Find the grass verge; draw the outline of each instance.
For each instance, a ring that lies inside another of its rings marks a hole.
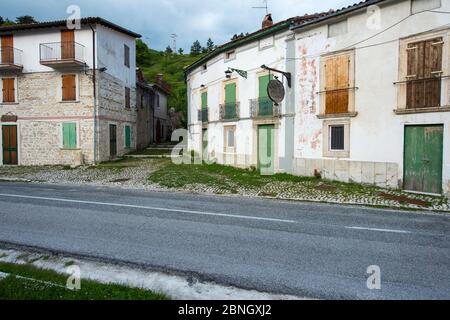
[[[81,280],[81,289],[77,291],[70,290],[65,287],[68,276],[60,274],[50,270],[40,269],[28,264],[22,265],[0,262],[0,271],[9,275],[5,278],[0,280],[0,299],[7,300],[165,300],[169,299],[165,295],[138,288],[130,288],[122,285],[112,284],[104,284],[89,280]]]

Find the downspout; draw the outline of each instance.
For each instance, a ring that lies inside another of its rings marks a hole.
[[[93,92],[94,106],[94,159],[94,165],[98,164],[97,163],[98,156],[97,145],[97,135],[98,137],[97,130],[97,95],[96,74],[96,33],[94,28],[90,23],[89,27],[91,28],[93,37],[92,36],[93,52],[93,88],[94,94]]]

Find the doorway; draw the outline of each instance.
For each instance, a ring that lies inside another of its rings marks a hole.
[[[110,124],[109,127],[110,146],[110,156],[111,158],[115,158],[117,155],[117,126],[114,124]]]
[[[414,125],[405,127],[404,165],[404,189],[408,191],[413,191],[436,194],[442,194],[442,188],[443,154],[443,135],[444,129],[443,125]]]
[[[275,139],[274,135],[275,131],[275,125],[258,125],[258,168],[262,175],[273,175],[275,170],[275,154],[274,149]]]
[[[3,165],[18,165],[18,158],[17,135],[17,125],[2,125],[2,139],[3,147],[2,145],[3,157]]]

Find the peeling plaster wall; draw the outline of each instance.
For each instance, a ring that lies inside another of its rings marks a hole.
[[[399,39],[407,37],[449,24],[448,15],[429,12],[424,12],[411,17],[387,31],[375,36],[381,30],[371,30],[366,26],[368,15],[363,13],[348,17],[348,33],[334,38],[328,38],[327,26],[319,26],[313,29],[296,33],[296,77],[298,82],[296,94],[297,99],[295,125],[295,170],[301,175],[313,175],[315,170],[321,171],[323,177],[344,181],[353,181],[392,187],[401,187],[403,178],[404,126],[410,124],[444,124],[444,147],[443,188],[446,193],[450,193],[450,113],[420,113],[408,115],[397,115],[392,111],[397,109],[398,87],[392,83],[399,80]],[[323,156],[323,139],[329,138],[322,135],[323,121],[318,118],[321,95],[315,93],[320,91],[320,55],[339,51],[355,47],[355,85],[359,88],[355,93],[355,110],[359,114],[354,118],[350,118],[350,157],[346,159],[327,158]],[[381,29],[386,29],[410,14],[410,1],[399,1],[393,4],[381,7]],[[450,11],[450,1],[444,0],[439,11]],[[450,94],[449,80],[444,80],[443,95]],[[450,62],[444,56],[444,64]]]

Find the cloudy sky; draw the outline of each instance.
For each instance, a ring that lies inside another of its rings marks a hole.
[[[178,46],[188,51],[192,42],[198,39],[203,45],[210,36],[217,45],[226,42],[236,33],[257,31],[260,27],[262,19],[265,13],[264,9],[252,9],[252,7],[262,5],[264,0],[78,0],[1,0],[0,15],[11,20],[18,16],[28,14],[33,16],[39,21],[44,21],[62,19],[68,16],[66,12],[68,5],[79,5],[82,17],[93,16],[100,16],[143,35],[143,40],[151,47],[157,49],[163,49],[171,43],[170,35],[174,33],[178,35]],[[360,0],[268,0],[269,10],[272,14],[275,22],[294,16],[323,11],[339,8],[358,2]]]

